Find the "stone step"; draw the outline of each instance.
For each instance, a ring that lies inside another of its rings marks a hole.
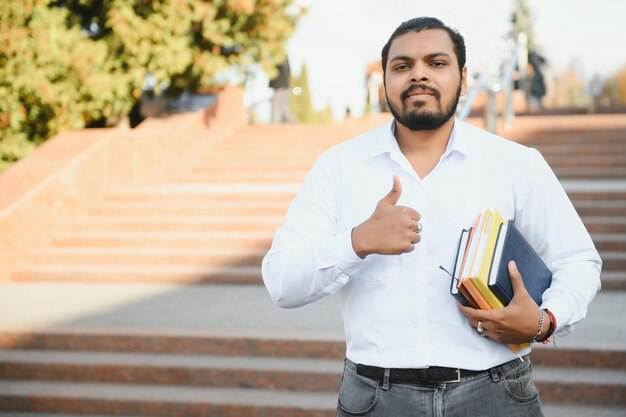
[[[0,380],[30,380],[80,382],[99,382],[237,388],[248,388],[278,390],[320,392],[337,392],[343,364],[341,360],[265,357],[220,356],[199,355],[85,352],[26,350],[2,350],[0,354]]]
[[[248,215],[232,216],[228,215],[202,216],[188,216],[184,217],[174,216],[155,216],[144,218],[127,219],[114,216],[80,217],[75,220],[71,227],[71,231],[109,231],[113,230],[155,232],[244,232],[248,231],[261,232],[274,232],[284,220],[284,216],[257,216],[252,209]]]
[[[626,233],[626,216],[581,216],[583,222],[591,234],[598,233],[613,233],[622,234]]]
[[[569,142],[578,140],[582,142],[589,142],[595,140],[602,141],[606,138],[612,138],[624,141],[623,134],[620,134],[626,127],[624,126],[623,115],[604,115],[600,116],[588,115],[566,115],[556,116],[547,117],[543,116],[523,116],[516,118],[515,123],[516,123],[514,132],[523,134],[529,137],[542,138],[546,140],[553,140],[557,139]]]
[[[284,220],[284,215],[268,215],[258,216],[252,208],[246,215],[231,216],[226,215],[188,216],[182,218],[177,216],[156,216],[148,218],[125,219],[114,216],[84,217],[77,218],[73,224],[73,229],[77,231],[96,230],[106,230],[119,229],[128,231],[132,230],[151,231],[199,231],[203,230],[212,231],[246,231],[250,230],[261,231],[275,230]],[[591,233],[626,233],[626,216],[582,216],[583,221]]]
[[[287,334],[271,335],[267,332],[247,332],[243,333],[223,332],[198,332],[134,328],[111,331],[99,329],[51,329],[17,330],[2,328],[0,332],[0,349],[5,349],[89,352],[113,352],[167,354],[174,352],[187,355],[244,356],[256,357],[301,358],[339,360],[345,356],[345,343],[339,335],[335,337],[317,337],[313,334],[301,333],[294,337]],[[621,360],[618,351],[605,355],[607,363],[613,366]]]
[[[622,407],[616,406],[601,406],[597,405],[591,406],[587,406],[578,404],[574,405],[567,405],[542,402],[545,417],[587,417],[591,416],[598,417],[624,417],[624,411]],[[84,415],[75,414],[43,413],[19,412],[0,412],[0,417],[84,417]],[[90,414],[90,417],[117,417],[112,415],[98,415]],[[140,417],[126,415],[123,417]]]
[[[553,131],[543,134],[539,133],[535,133],[531,135],[527,135],[517,140],[527,146],[538,148],[545,146],[554,146],[573,147],[592,143],[596,143],[604,145],[607,144],[618,146],[625,143],[623,131],[614,131],[612,134],[604,136],[597,130],[587,134],[579,134],[562,131]]]
[[[230,148],[224,148],[212,150],[210,154],[204,155],[200,155],[201,158],[206,158],[210,159],[220,156],[237,161],[260,159],[271,159],[278,161],[293,157],[300,159],[308,159],[312,162],[317,156],[325,151],[339,141],[325,145],[321,144],[316,144],[313,146],[308,146],[301,142],[297,142],[285,148],[281,144],[272,142],[260,143],[256,146],[251,146],[243,142],[233,142]],[[200,165],[204,159],[199,159]]]
[[[84,417],[84,414],[79,414],[57,413],[50,413],[22,412],[16,411],[6,412],[0,411],[0,417]],[[99,415],[90,414],[89,417],[118,417],[120,416],[97,414]],[[123,416],[126,417],[140,417],[136,415],[132,416],[128,415]]]
[[[256,263],[255,265],[241,265],[216,267],[197,265],[130,265],[64,264],[60,265],[50,264],[29,264],[16,267],[12,272],[11,279],[15,282],[103,282],[109,283],[124,282],[147,283],[175,283],[198,284],[258,284],[262,282],[260,264]]]
[[[622,217],[626,216],[626,200],[609,200],[605,201],[601,200],[589,200],[585,201],[577,200],[572,202],[580,216],[615,216]]]
[[[273,231],[264,232],[246,231],[239,232],[229,231],[207,231],[201,232],[189,231],[185,232],[133,231],[117,230],[119,231],[96,231],[61,233],[54,235],[52,239],[53,245],[57,247],[66,247],[70,246],[79,247],[152,248],[216,248],[269,249],[273,235]]]
[[[602,271],[601,278],[602,291],[626,291],[626,271]]]
[[[262,216],[284,216],[290,202],[266,200],[254,203],[245,203],[229,201],[193,202],[180,201],[176,202],[112,202],[105,201],[92,204],[87,213],[94,216],[137,216],[141,217],[148,216],[211,216],[238,215],[248,215],[252,211]]]
[[[157,416],[182,417],[186,416],[203,417],[221,416],[226,417],[257,416],[294,417],[329,417],[334,416],[337,398],[337,393],[284,392],[269,390],[168,386],[137,384],[71,383],[34,381],[0,381],[0,410],[6,411],[53,412],[65,413]]]
[[[272,196],[259,196],[259,199],[247,201],[209,199],[197,201],[189,201],[184,197],[174,197],[168,200],[166,195],[154,201],[144,200],[139,196],[131,195],[126,195],[120,198],[129,198],[121,200],[115,199],[110,195],[105,201],[92,204],[89,210],[89,214],[106,216],[117,215],[186,215],[221,215],[229,213],[234,214],[238,213],[249,214],[251,209],[261,215],[284,215],[286,210],[294,195],[288,194],[277,199]],[[622,200],[587,200],[577,199],[572,202],[581,216],[606,216],[611,215],[626,216],[626,198]]]
[[[145,354],[151,354],[163,357],[174,352],[179,355],[231,357],[328,360],[333,361],[341,360],[345,354],[345,344],[341,337],[317,337],[313,334],[302,333],[295,337],[288,332],[277,335],[259,334],[247,332],[238,334],[222,332],[195,334],[187,332],[178,332],[135,329],[111,331],[91,330],[15,330],[5,329],[0,332],[0,349],[28,352],[35,351],[59,352],[61,358],[66,352]],[[531,354],[533,364],[540,366],[551,366],[581,368],[609,369],[626,371],[626,351],[617,349],[607,349],[560,347],[556,349],[549,345],[536,345]]]
[[[624,417],[624,408],[619,406],[595,405],[584,405],[578,404],[574,405],[562,404],[558,404],[542,401],[542,404],[545,417],[587,417],[591,416],[598,417]],[[4,412],[0,411],[0,417],[84,417],[85,414],[50,413],[44,412],[40,413],[34,412],[17,412],[19,411]],[[116,417],[111,414],[107,415],[90,413],[88,417]],[[124,414],[124,417],[140,417],[137,415],[132,415]],[[335,415],[332,411],[328,413],[329,417]]]
[[[173,264],[153,266],[149,264],[129,265],[111,264],[113,265],[91,264],[27,264],[16,267],[12,272],[12,280],[16,282],[133,282],[156,283],[232,284],[245,284],[262,285],[260,261],[253,264],[246,263],[219,267],[199,265],[182,264],[182,265]],[[604,266],[601,277],[602,291],[626,291],[626,270],[609,270]]]
[[[37,264],[60,265],[193,265],[200,265],[210,267],[220,267],[232,265],[260,265],[266,250],[261,250],[230,248],[197,248],[91,248],[73,247],[75,248],[59,248],[39,249],[32,252],[31,260]]]
[[[159,386],[163,385],[176,386],[181,390],[191,386],[222,388],[238,388],[280,391],[295,391],[336,393],[341,379],[342,360],[300,359],[289,359],[258,357],[228,357],[163,354],[154,355],[114,353],[23,351],[0,351],[0,379],[12,386],[13,380],[21,384],[24,380],[92,383],[135,384]],[[611,370],[592,368],[578,368],[547,367],[534,365],[534,378],[543,398],[547,401],[566,403],[593,403],[626,405],[626,370]]]
[[[624,406],[598,405],[586,405],[578,404],[574,405],[564,404],[558,404],[542,401],[542,404],[545,417],[616,417],[625,417]]]
[[[326,391],[318,392],[275,390],[271,389],[215,387],[131,383],[73,382],[9,380],[0,380],[0,410],[72,412],[107,414],[113,413],[153,415],[159,409],[159,415],[182,415],[169,413],[177,411],[197,415],[229,415],[226,411],[232,410],[252,416],[265,415],[281,416],[318,415],[322,410],[332,414],[336,403],[336,391],[341,375],[340,371],[329,374],[333,381],[326,386]],[[571,404],[598,404],[624,406],[626,402],[625,371],[585,369],[567,369],[534,367],[534,380],[544,401]],[[315,410],[307,410],[307,405]],[[162,413],[170,407],[167,414]]]
[[[596,189],[592,191],[567,191],[567,187],[566,190],[568,195],[576,207],[578,201],[622,201],[626,200],[626,191],[610,191],[604,190],[600,187],[595,187]]]
[[[249,158],[238,158],[226,159],[216,153],[202,158],[193,168],[194,171],[199,170],[223,170],[227,171],[240,170],[256,170],[263,169],[286,170],[301,169],[311,167],[316,157],[308,156],[304,156],[290,155],[288,159],[277,162],[276,157],[266,157],[262,159],[257,157]]]
[[[294,197],[299,185],[294,183],[289,187],[294,191],[286,192],[278,192],[265,185],[247,185],[247,187],[238,187],[228,193],[230,186],[223,185],[195,187],[177,186],[173,185],[150,188],[126,189],[105,195],[103,201],[108,202],[157,203],[178,203],[183,202],[197,204],[223,202],[227,204],[269,204],[273,202],[290,202]]]
[[[601,155],[622,154],[626,154],[626,143],[622,142],[617,142],[599,143],[593,140],[593,142],[549,144],[542,144],[535,147],[544,155],[578,155],[582,154],[589,155],[593,155],[597,154]]]
[[[602,269],[606,271],[613,271],[626,272],[626,252],[616,251],[605,251],[599,253],[603,262]]]
[[[557,177],[561,179],[587,179],[591,180],[598,179],[596,180],[605,179],[626,179],[626,168],[620,166],[608,167],[565,167],[553,166],[552,168]]]
[[[605,233],[607,234],[599,233],[591,235],[593,241],[598,251],[622,251],[626,252],[626,234],[615,234]]]
[[[535,382],[542,398],[549,402],[556,402],[570,404],[574,403],[593,404],[605,404],[626,406],[626,370],[603,370],[592,368],[564,368],[535,366],[533,370]]]
[[[278,171],[258,170],[260,171],[227,171],[229,172],[219,171],[214,172],[208,171],[192,171],[180,177],[178,181],[182,183],[190,183],[205,182],[209,183],[216,182],[248,182],[252,183],[260,181],[269,182],[276,182],[278,183],[287,181],[294,182],[299,182],[303,181],[309,169],[302,169],[300,170]]]
[[[570,155],[547,155],[545,158],[549,165],[554,168],[567,167],[598,167],[607,169],[611,169],[611,167],[623,167],[626,163],[626,154],[595,155],[574,154]]]

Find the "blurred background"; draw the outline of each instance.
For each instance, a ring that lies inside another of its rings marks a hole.
[[[576,109],[587,111],[620,111],[626,102],[626,55],[618,44],[626,34],[620,20],[626,13],[626,3],[607,0],[588,1],[578,0],[437,1],[277,0],[170,1],[32,0],[1,2],[0,17],[0,171],[25,155],[40,143],[62,130],[125,124],[134,127],[146,117],[207,107],[225,84],[245,85],[244,101],[251,123],[266,123],[272,120],[271,108],[275,90],[269,80],[277,76],[277,66],[288,57],[291,71],[288,75],[290,113],[285,118],[300,122],[329,122],[384,109],[384,98],[372,99],[372,89],[381,88],[377,78],[380,50],[395,27],[410,17],[432,15],[460,31],[466,39],[470,82],[495,62],[499,62],[505,43],[521,31],[527,34],[529,66],[523,70],[528,83],[517,82],[515,88],[525,93],[519,112],[552,109]],[[485,106],[479,99],[472,106]]]

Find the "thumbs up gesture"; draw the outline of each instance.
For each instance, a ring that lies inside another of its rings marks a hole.
[[[364,222],[352,230],[352,244],[356,254],[362,258],[374,253],[390,255],[411,252],[416,244],[422,239],[418,231],[418,222],[421,217],[418,212],[410,208],[396,205],[402,192],[401,184],[398,177],[394,175],[392,190],[378,202],[372,215]]]

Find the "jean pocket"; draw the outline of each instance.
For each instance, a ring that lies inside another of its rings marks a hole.
[[[533,381],[532,374],[532,365],[528,362],[508,370],[502,379],[505,391],[510,398],[518,402],[532,402],[538,398],[538,391]]]
[[[363,416],[373,411],[378,402],[380,394],[380,382],[369,379],[358,375],[353,371],[346,369],[342,381],[338,401],[338,415],[357,416]]]
[[[360,279],[366,281],[377,281],[389,278],[398,275],[400,272],[400,256],[396,255],[389,255],[371,254],[366,258],[366,262],[357,276]]]

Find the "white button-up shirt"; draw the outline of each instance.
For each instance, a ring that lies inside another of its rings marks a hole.
[[[302,306],[339,291],[347,345],[347,357],[357,363],[384,367],[409,368],[444,366],[476,370],[489,368],[513,359],[517,356],[507,346],[479,336],[459,311],[456,300],[450,294],[450,277],[439,266],[452,271],[461,230],[472,226],[478,212],[496,208],[507,221],[511,219],[553,272],[552,286],[544,293],[542,308],[549,308],[557,318],[559,336],[568,333],[574,324],[585,317],[588,305],[599,289],[601,260],[588,233],[555,175],[537,150],[509,141],[457,120],[444,153],[435,167],[425,178],[420,178],[401,151],[394,136],[394,121],[332,148],[319,157],[288,210],[284,224],[276,232],[271,248],[263,260],[263,279],[272,298],[279,306],[289,308]],[[402,192],[397,205],[411,207],[421,214],[422,238],[412,252],[399,255],[369,255],[363,260],[355,254],[351,241],[351,230],[372,215],[378,201],[391,190],[393,174],[401,178]]]

